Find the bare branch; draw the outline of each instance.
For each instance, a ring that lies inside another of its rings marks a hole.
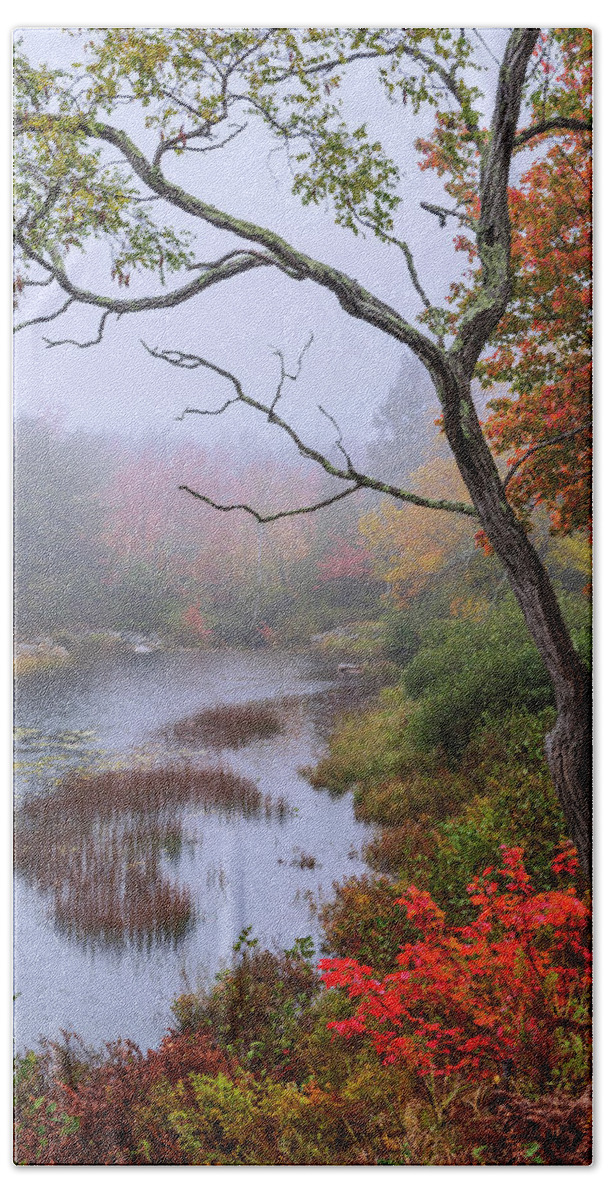
[[[280,366],[280,378],[276,389],[274,398],[270,406],[270,412],[273,412],[282,395],[283,386],[287,380],[293,381],[297,380],[301,372],[304,357],[312,344],[314,339],[314,334],[311,332],[307,341],[300,352],[297,361],[295,371],[292,373],[288,372],[285,366],[284,353],[279,349],[273,348],[274,355],[279,358]]]
[[[343,456],[350,471],[356,474],[352,461],[343,444],[343,435],[339,425],[333,416],[319,403],[318,408],[322,415],[326,417],[332,425],[338,435],[335,444],[337,448]]]
[[[356,469],[353,465],[342,444],[342,434],[334,418],[322,408],[323,413],[338,432],[338,446],[346,461],[345,467],[338,467],[322,452],[304,442],[295,429],[276,412],[276,396],[269,405],[248,396],[239,380],[233,373],[195,354],[176,350],[154,350],[142,343],[153,357],[161,359],[170,365],[190,369],[201,367],[211,370],[234,385],[235,394],[218,409],[204,409],[186,408],[178,419],[182,419],[187,415],[217,416],[225,412],[231,405],[240,402],[262,413],[268,421],[281,429],[297,448],[301,456],[317,463],[329,475],[356,484],[358,488],[379,492],[402,502],[439,511],[453,512],[476,517],[477,513],[473,505],[458,501],[426,498],[376,479]],[[246,511],[254,511],[238,505]],[[209,502],[209,498],[201,497]]]
[[[273,522],[280,519],[318,511],[335,503],[347,496],[352,494],[361,488],[362,484],[356,483],[354,485],[330,497],[311,505],[283,511],[266,515],[262,515],[250,506],[245,504],[233,504],[223,505],[185,485],[180,485],[178,490],[184,491],[213,508],[221,512],[240,511],[246,512],[253,516],[260,525]]]
[[[429,309],[433,307],[421,284],[415,265],[412,253],[406,242],[391,235],[387,235],[387,240],[395,245],[401,250],[405,257],[410,277],[414,287],[421,299],[425,309]]]
[[[26,327],[40,323],[44,323],[52,321],[63,314],[70,306],[74,301],[74,297],[68,297],[64,304],[54,312],[46,316],[42,316],[30,319],[23,322],[14,327],[14,333],[18,332]]]
[[[142,339],[141,343],[150,355],[167,362],[171,365],[187,369],[195,369],[202,366],[215,372],[232,383],[237,393],[235,400],[228,402],[232,404],[236,400],[246,401],[240,382],[232,373],[195,354],[176,350],[161,351],[149,347]],[[206,411],[200,410],[202,415],[215,415],[217,410]]]
[[[474,27],[473,30],[479,41],[489,55],[493,60],[496,65],[500,67],[499,61],[493,53],[480,33],[478,29]]]
[[[423,201],[420,201],[420,207],[439,218],[441,228],[445,227],[447,217],[457,218],[464,223],[473,226],[473,221],[467,214],[458,210],[450,209]]]
[[[379,235],[374,223],[358,215],[352,206],[349,206],[354,219],[362,226],[368,228],[384,241],[395,245],[401,250],[405,257],[408,270],[412,283],[423,303],[426,310],[433,307],[421,284],[415,265],[412,253],[407,243],[393,235],[383,232]]]
[[[56,340],[52,340],[45,337],[43,339],[48,348],[52,348],[64,345],[72,345],[78,348],[88,348],[101,343],[104,331],[105,323],[110,313],[106,310],[102,315],[99,324],[97,337],[91,340],[84,342],[80,342],[70,339]]]

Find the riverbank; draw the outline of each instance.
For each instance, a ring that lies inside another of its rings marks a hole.
[[[64,631],[48,637],[32,637],[28,642],[16,642],[14,649],[14,671],[16,676],[48,672],[60,667],[84,665],[108,655],[129,654],[148,655],[167,647],[159,636],[122,631],[89,631],[82,633],[72,633]]]
[[[194,649],[211,654],[229,650],[228,646],[209,638],[199,645],[186,644],[154,634],[132,631],[95,630],[78,633],[61,631],[51,636],[32,636],[28,641],[16,643],[14,649],[14,672],[17,678],[33,674],[48,674],[65,667],[74,669],[117,656],[145,656],[168,652],[176,654]],[[310,653],[321,671],[335,678],[360,677],[368,687],[378,688],[395,681],[399,670],[387,657],[383,643],[384,623],[377,621],[357,621],[315,634],[307,642],[293,641],[283,644],[275,638],[271,643],[262,639],[254,649],[258,652],[281,649],[297,653]]]
[[[504,605],[482,619],[446,621],[429,631],[392,688],[355,700],[349,689],[363,684],[363,674],[344,677],[340,687],[344,710],[327,742],[327,680],[296,670],[288,652],[232,654],[225,666],[232,696],[257,703],[249,717],[261,736],[243,748],[221,750],[276,795],[279,779],[293,801],[296,779],[313,786],[295,825],[271,826],[266,844],[255,827],[190,826],[192,835],[214,850],[206,880],[210,901],[195,949],[200,963],[214,933],[212,911],[221,914],[226,937],[219,966],[174,987],[172,1028],[163,1039],[133,1035],[133,1010],[167,972],[167,956],[137,960],[139,994],[133,994],[133,949],[123,959],[123,975],[102,958],[104,1011],[117,1005],[114,1044],[94,1054],[72,1036],[43,1053],[17,1057],[18,1161],[34,1163],[313,1165],[581,1165],[590,1162],[588,899],[543,758],[543,737],[552,719],[549,687],[511,609]],[[161,655],[122,661],[122,676],[102,671],[115,729],[124,729],[124,713],[132,708],[138,742],[159,702],[169,710],[163,727],[189,747],[209,734],[208,711],[217,711],[218,657],[198,654],[187,705],[183,696],[188,656]],[[237,747],[243,734],[234,703],[214,741]],[[362,839],[337,861],[327,861],[350,819]],[[73,981],[69,1024],[82,1032],[91,998],[75,994]],[[291,716],[277,735],[274,710],[258,707],[261,696],[289,703]],[[48,968],[54,983],[65,970],[58,938]],[[187,878],[201,880],[203,863],[197,848]],[[302,918],[294,938],[286,887]],[[144,681],[166,663],[152,690],[152,710]],[[206,670],[206,708],[200,713],[201,669]],[[80,980],[94,962],[73,959]],[[234,855],[217,855],[227,834]],[[94,710],[104,712],[106,700],[95,693]],[[89,678],[82,694],[89,709],[92,702]],[[179,685],[173,700],[166,671]],[[257,905],[251,905],[253,862]],[[125,1047],[126,1036],[143,1048]]]

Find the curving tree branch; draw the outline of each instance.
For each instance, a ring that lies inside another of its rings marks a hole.
[[[445,360],[435,342],[419,330],[394,309],[344,273],[299,251],[274,231],[227,213],[187,192],[164,176],[159,165],[150,162],[125,132],[107,124],[83,116],[76,122],[76,130],[91,138],[115,146],[149,190],[176,208],[209,224],[263,247],[269,256],[268,263],[298,281],[310,280],[332,292],[347,313],[380,329],[409,346],[432,374],[445,374]],[[248,260],[243,249],[243,265],[231,269],[227,263],[214,275],[205,275],[197,283],[161,298],[155,297],[130,302],[118,301],[106,302],[99,297],[75,287],[60,266],[61,276],[57,274],[58,280],[65,289],[83,302],[109,308],[113,311],[132,312],[161,307],[172,307],[207,287],[232,275],[259,265],[259,261]],[[30,130],[31,118],[22,115],[16,123],[18,133]],[[50,126],[61,119],[51,114],[45,118]],[[39,116],[32,125],[39,130]]]
[[[359,490],[362,485],[357,483],[350,487],[330,497],[311,505],[296,508],[263,515],[247,504],[231,504],[223,505],[185,485],[180,485],[178,490],[186,492],[194,498],[221,512],[243,511],[253,516],[260,525],[270,523],[285,518],[316,512],[335,503]]]
[[[556,435],[543,440],[528,448],[511,467],[503,479],[503,486],[506,488],[514,476],[519,470],[525,461],[538,452],[546,448],[566,442],[574,439],[581,434],[587,432],[591,429],[591,421],[574,429]]]
[[[592,121],[575,118],[561,117],[554,117],[538,123],[518,133],[513,140],[514,147],[519,147],[539,135],[550,132],[592,132]]]
[[[154,296],[143,297],[130,300],[102,296],[82,288],[71,280],[59,255],[54,251],[49,251],[49,263],[28,242],[21,234],[17,233],[15,239],[28,258],[47,270],[55,281],[68,296],[69,303],[75,302],[104,309],[106,315],[113,313],[119,315],[175,307],[199,294],[215,284],[226,281],[249,270],[263,266],[276,265],[270,256],[245,249],[232,251],[215,262],[195,265],[201,272],[198,277],[177,289]],[[34,318],[15,327],[15,333],[27,325],[53,320],[64,312],[68,305],[67,301],[64,306],[49,316]],[[61,345],[65,342],[56,342],[49,345]]]

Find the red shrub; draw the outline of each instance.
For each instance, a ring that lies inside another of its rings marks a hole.
[[[469,926],[450,928],[429,894],[410,886],[407,895],[397,900],[422,936],[420,941],[404,944],[397,958],[398,970],[376,980],[370,968],[352,959],[324,959],[320,964],[327,987],[343,987],[359,1002],[352,1017],[331,1025],[340,1035],[367,1034],[385,1063],[404,1061],[420,1075],[446,1075],[458,1072],[467,1080],[521,1078],[541,1087],[563,1081],[576,1087],[586,1076],[589,1030],[590,953],[587,944],[589,907],[576,897],[574,887],[534,894],[522,861],[522,850],[502,848],[503,867],[486,869],[468,888],[471,901],[478,909],[478,916]],[[572,852],[566,852],[554,862],[555,871],[572,870]]]

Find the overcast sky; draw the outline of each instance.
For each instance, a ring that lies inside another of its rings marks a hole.
[[[82,351],[74,347],[45,348],[43,337],[95,337],[98,315],[80,306],[52,326],[36,325],[18,334],[16,341],[16,410],[60,414],[69,426],[154,433],[170,440],[189,434],[207,446],[220,436],[236,445],[261,438],[274,448],[278,435],[248,412],[233,409],[216,421],[191,418],[192,424],[174,422],[185,405],[222,402],[229,394],[222,384],[202,372],[179,371],[150,358],[139,342],[200,353],[237,374],[252,394],[267,401],[273,393],[278,367],[271,348],[276,346],[294,358],[312,331],[315,337],[299,380],[287,394],[284,411],[308,434],[328,438],[316,405],[327,407],[358,442],[369,434],[372,415],[388,394],[407,352],[389,337],[344,313],[333,296],[311,283],[296,283],[277,271],[249,272],[209,290],[177,309],[109,319],[102,344]],[[345,271],[412,319],[420,308],[399,250],[337,227],[324,207],[304,207],[291,193],[290,169],[284,153],[264,130],[254,127],[215,155],[183,155],[164,169],[184,187],[224,209],[277,230],[296,247]],[[414,115],[409,107],[388,103],[365,63],[350,73],[345,113],[377,134],[400,167],[402,203],[396,214],[396,233],[405,236],[413,251],[423,285],[433,301],[441,304],[451,281],[466,264],[452,249],[453,227],[440,232],[436,218],[420,209],[420,200],[442,201],[441,183],[429,172],[419,172],[415,139],[429,132],[431,113]],[[78,56],[78,43],[56,29],[24,30],[24,45],[33,61],[65,66]],[[84,286],[108,295],[107,249],[100,244],[85,256],[73,254],[68,263],[72,277]],[[209,260],[235,247],[236,239],[166,208],[164,214],[179,228],[192,228],[197,233],[197,256]],[[127,128],[144,149],[151,150],[155,138],[123,107],[110,120]],[[31,289],[20,318],[53,310],[49,289]],[[491,99],[497,70],[491,56],[480,46],[480,60],[489,70],[477,78]],[[498,57],[507,33],[503,30],[483,30],[486,43]],[[158,292],[159,282],[133,280],[130,294]]]

